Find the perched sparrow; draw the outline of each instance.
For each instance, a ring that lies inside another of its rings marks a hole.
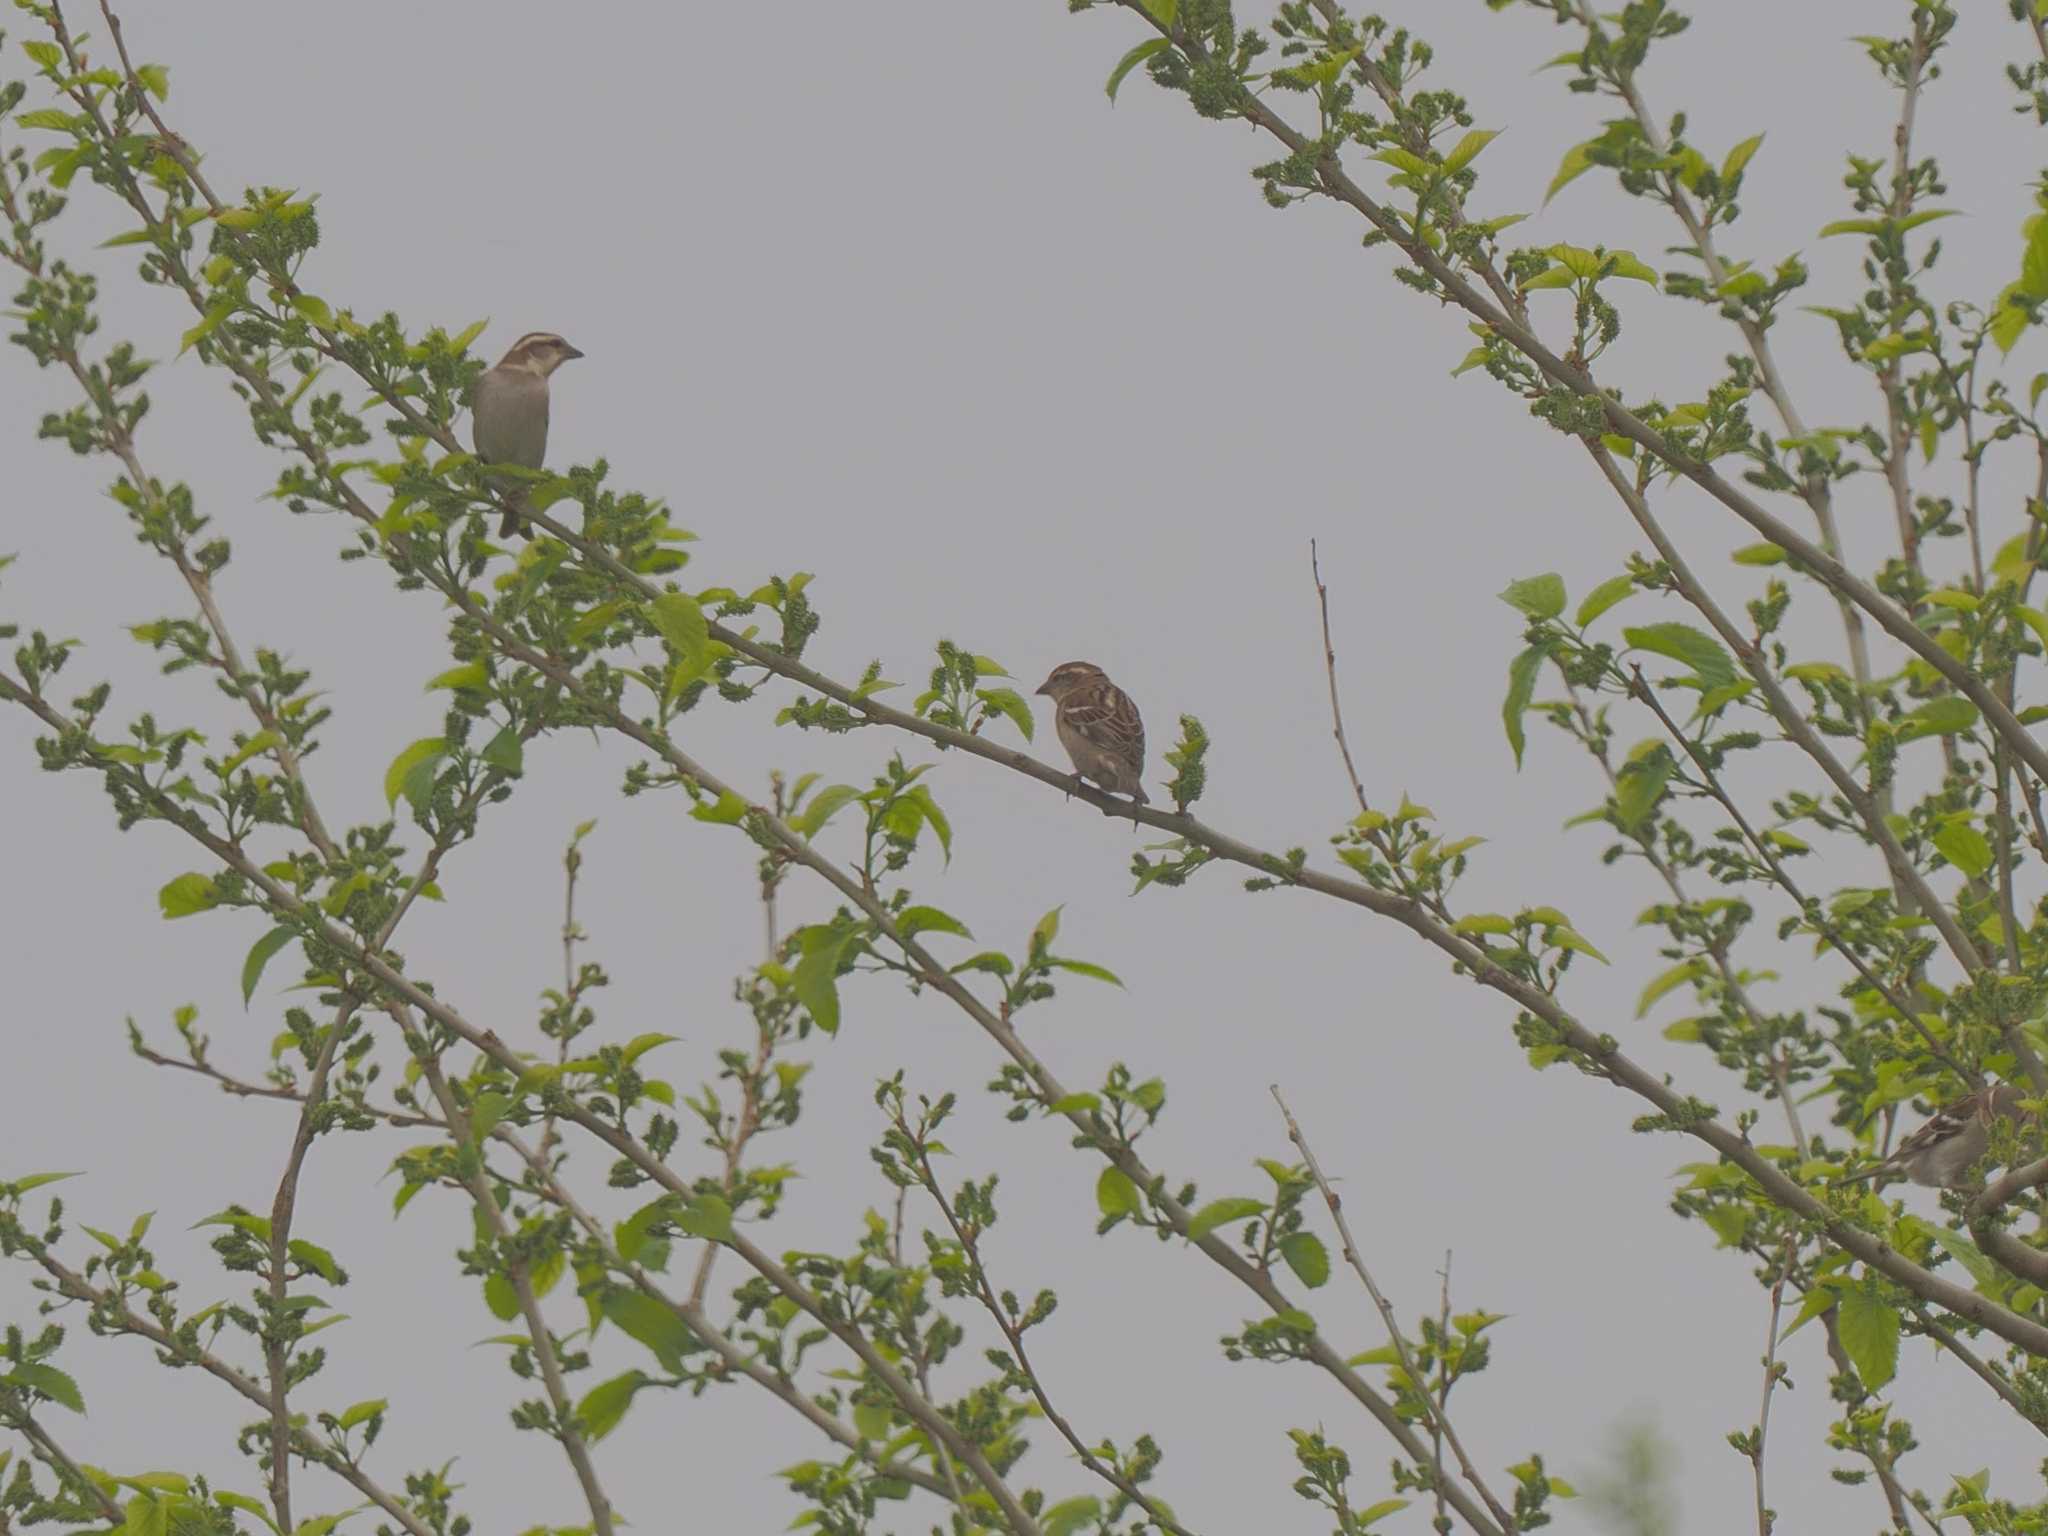
[[[1057,736],[1071,757],[1079,777],[1091,779],[1113,793],[1130,794],[1138,804],[1148,802],[1141,781],[1144,762],[1144,729],[1136,704],[1094,664],[1070,661],[1055,668],[1037,692],[1053,698]]]
[[[1850,1183],[1890,1174],[1903,1174],[1918,1185],[1947,1188],[1955,1184],[1988,1150],[1992,1120],[2017,1117],[2023,1090],[2011,1084],[2001,1083],[1970,1094],[1947,1105],[1901,1142],[1891,1155],[1873,1167],[1835,1182]]]
[[[478,457],[486,463],[514,464],[537,470],[543,467],[549,419],[549,376],[563,363],[585,355],[558,334],[534,331],[519,338],[496,366],[484,374],[475,386],[472,402],[473,441]],[[495,477],[490,483],[511,504],[522,507],[526,499],[521,481]],[[508,509],[502,520],[499,537],[529,536],[516,512]]]

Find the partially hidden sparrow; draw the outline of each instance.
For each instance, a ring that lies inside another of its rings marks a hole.
[[[561,364],[585,355],[556,333],[534,332],[521,336],[498,363],[478,380],[472,397],[473,441],[478,457],[487,464],[513,464],[536,470],[543,468],[549,421],[549,377]],[[505,512],[498,535],[503,539],[515,533],[530,537],[518,510],[524,507],[526,499],[523,483],[515,479],[496,477],[488,483],[514,508]]]
[[[1913,1182],[1927,1187],[1952,1188],[1989,1148],[1991,1122],[2019,1116],[2023,1090],[2011,1084],[2001,1083],[1971,1093],[1947,1105],[1904,1139],[1887,1158],[1870,1168],[1835,1181],[1848,1184],[1887,1175],[1903,1174]]]
[[[1141,781],[1145,748],[1144,729],[1136,704],[1095,665],[1079,661],[1062,664],[1054,669],[1037,692],[1054,700],[1056,732],[1080,777],[1091,780],[1113,793],[1130,794],[1136,803],[1148,803]]]

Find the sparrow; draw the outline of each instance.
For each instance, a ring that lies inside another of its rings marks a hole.
[[[1972,1093],[1945,1106],[1909,1136],[1887,1158],[1870,1168],[1834,1181],[1839,1184],[1853,1183],[1889,1174],[1903,1174],[1913,1182],[1927,1187],[1952,1188],[1988,1150],[1992,1120],[2017,1117],[2023,1090],[2011,1084],[2001,1083]]]
[[[1072,760],[1079,778],[1091,779],[1113,793],[1130,794],[1136,803],[1148,803],[1141,781],[1144,762],[1144,729],[1136,704],[1094,664],[1075,661],[1056,666],[1037,692],[1054,700],[1057,736]]]
[[[556,333],[534,332],[521,336],[498,363],[478,380],[472,398],[472,435],[478,457],[486,463],[514,464],[537,470],[543,468],[549,419],[549,376],[564,363],[585,355]],[[515,479],[493,478],[488,483],[515,508],[523,508],[526,499],[522,483]],[[515,532],[530,538],[516,509],[505,511],[498,536],[508,538]]]

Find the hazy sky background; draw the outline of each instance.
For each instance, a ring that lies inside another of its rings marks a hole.
[[[319,192],[324,239],[304,282],[332,304],[455,329],[488,315],[490,357],[525,329],[559,329],[589,355],[557,378],[552,463],[610,458],[616,484],[667,496],[701,537],[692,582],[741,586],[803,568],[826,621],[809,659],[849,679],[870,659],[917,685],[940,635],[1001,659],[1029,689],[1056,661],[1093,658],[1137,697],[1152,729],[1154,781],[1179,711],[1198,712],[1215,738],[1206,818],[1265,846],[1323,845],[1352,808],[1329,732],[1307,544],[1320,539],[1354,749],[1374,799],[1426,801],[1446,832],[1487,836],[1462,897],[1475,911],[1553,902],[1617,962],[1574,970],[1570,1005],[1733,1114],[1735,1087],[1632,1006],[1661,962],[1631,923],[1654,893],[1646,870],[1600,868],[1601,832],[1558,828],[1600,797],[1587,762],[1539,727],[1518,776],[1498,716],[1519,619],[1491,596],[1514,577],[1558,569],[1577,600],[1638,545],[1582,454],[1481,375],[1448,376],[1471,341],[1457,317],[1397,286],[1347,213],[1267,210],[1245,171],[1274,148],[1132,78],[1112,111],[1101,84],[1138,25],[1045,0],[881,6],[173,5],[137,1],[125,16],[136,55],[170,65],[170,115],[223,191],[263,182]],[[1283,1084],[1345,1197],[1378,1279],[1407,1315],[1433,1306],[1447,1248],[1459,1307],[1501,1310],[1493,1368],[1453,1400],[1462,1436],[1492,1473],[1536,1450],[1567,1478],[1597,1466],[1615,1425],[1650,1420],[1680,1442],[1684,1530],[1722,1532],[1754,1521],[1749,1467],[1721,1438],[1756,1417],[1766,1306],[1743,1261],[1666,1212],[1674,1170],[1702,1148],[1628,1133],[1639,1102],[1568,1071],[1529,1072],[1505,1007],[1391,924],[1307,895],[1245,895],[1233,870],[1130,898],[1131,831],[993,765],[948,756],[930,778],[958,833],[951,868],[920,860],[918,890],[1006,948],[1063,902],[1062,950],[1118,970],[1128,991],[1076,983],[1026,1021],[1031,1042],[1074,1087],[1120,1058],[1171,1087],[1149,1156],[1209,1195],[1268,1191],[1251,1158],[1288,1155],[1266,1084]],[[1009,1125],[982,1088],[998,1057],[961,1015],[879,981],[850,983],[840,1037],[811,1043],[806,1117],[756,1154],[803,1168],[768,1246],[845,1251],[888,1190],[870,1166],[873,1079],[901,1063],[916,1090],[962,1092],[953,1178],[1003,1169],[999,1281],[1064,1296],[1033,1353],[1082,1434],[1162,1439],[1161,1493],[1202,1532],[1323,1532],[1331,1522],[1292,1494],[1287,1426],[1321,1426],[1353,1454],[1359,1503],[1382,1496],[1389,1443],[1316,1371],[1223,1362],[1215,1342],[1257,1312],[1251,1298],[1184,1245],[1093,1235],[1096,1165],[1050,1124]],[[173,1006],[196,1002],[222,1062],[256,1074],[288,1000],[283,961],[245,1013],[236,978],[260,924],[247,915],[161,921],[155,891],[200,857],[163,828],[121,837],[91,780],[42,776],[22,716],[0,719],[11,878],[0,883],[0,953],[12,986],[3,1172],[90,1169],[63,1190],[77,1219],[116,1228],[146,1209],[189,1307],[243,1292],[187,1227],[233,1199],[267,1210],[291,1119],[128,1057],[124,1016],[166,1039]],[[749,1029],[729,987],[760,947],[748,844],[662,796],[621,800],[619,748],[565,735],[528,752],[528,781],[442,876],[449,902],[409,918],[400,947],[469,1016],[530,1044],[539,991],[557,981],[561,844],[594,815],[582,901],[608,1034],[678,1033],[657,1063],[686,1088]],[[337,564],[345,528],[260,499],[278,472],[219,376],[173,354],[190,315],[93,243],[122,225],[85,184],[54,242],[108,281],[108,337],[163,359],[141,448],[152,473],[187,480],[237,552],[221,593],[237,637],[310,665],[337,715],[310,770],[331,826],[382,818],[385,763],[440,722],[443,614],[369,564]],[[392,1221],[383,1171],[408,1136],[327,1138],[308,1165],[300,1228],[354,1272],[307,1409],[388,1395],[393,1410],[371,1467],[385,1482],[452,1457],[480,1532],[586,1520],[561,1459],[510,1429],[497,1323],[449,1257],[470,1227],[454,1196],[435,1192]],[[1861,248],[1815,235],[1847,210],[1842,154],[1886,152],[1894,102],[1847,34],[1903,26],[1905,5],[1718,4],[1647,72],[1646,91],[1712,154],[1766,130],[1726,252],[1769,265],[1803,250],[1814,303],[1843,303]],[[110,468],[30,440],[35,415],[72,397],[8,348],[4,614],[88,642],[63,683],[116,680],[110,724],[143,709],[224,734],[235,715],[193,677],[164,680],[121,627],[187,607],[102,493]],[[801,1508],[769,1474],[832,1447],[747,1385],[698,1401],[645,1397],[597,1459],[635,1530],[779,1531]],[[2013,274],[2040,141],[2001,78],[2025,36],[1996,6],[1973,6],[1919,121],[1961,211],[1936,290],[1986,300]],[[1489,128],[1478,212],[1534,211],[1561,155],[1608,113],[1534,67],[1577,35],[1467,1],[1391,8],[1439,47],[1432,84],[1464,90]],[[56,1423],[75,1454],[121,1472],[177,1466],[259,1493],[231,1442],[245,1405],[74,1323],[90,1419]],[[1909,1343],[1896,1390],[1925,1447],[1905,1470],[1929,1489],[1989,1463],[1997,1493],[2036,1494],[2039,1442],[1959,1368]],[[1835,1487],[1819,1330],[1790,1341],[1793,1386],[1773,1408],[1769,1486],[1787,1531],[1876,1527],[1880,1495]],[[759,787],[772,766],[862,780],[907,740],[777,733],[771,703],[691,715],[680,740],[716,773]],[[1735,334],[1623,284],[1628,330],[1602,375],[1673,400],[1700,398]],[[1822,320],[1787,309],[1778,354],[1812,424],[1856,424],[1880,409]],[[1629,245],[1656,262],[1677,231],[1591,174],[1523,228],[1528,240]],[[1761,584],[1715,554],[1750,538],[1700,499],[1666,505],[1729,600]],[[1312,1301],[1324,1331],[1357,1350],[1382,1342],[1367,1300],[1340,1275]],[[1873,476],[1840,499],[1854,554],[1881,557],[1891,512]],[[1044,1429],[1019,1481],[1096,1492]],[[305,1474],[300,1516],[346,1506],[345,1489]],[[815,882],[791,878],[787,922],[828,911]],[[583,1387],[639,1361],[610,1332]],[[1826,607],[1805,594],[1815,654],[1839,640]],[[0,1276],[8,1316],[31,1299],[14,1272]],[[1814,780],[1778,749],[1771,783]],[[2021,384],[2040,362],[2031,338],[2008,368]],[[1876,882],[1868,862],[1813,883]],[[1785,984],[1772,1006],[1830,995]]]

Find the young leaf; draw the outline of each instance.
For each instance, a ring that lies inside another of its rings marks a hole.
[[[1250,1197],[1227,1197],[1207,1203],[1190,1219],[1186,1236],[1192,1241],[1198,1240],[1223,1224],[1259,1214],[1266,1209],[1266,1203]]]
[[[158,896],[161,912],[166,919],[176,919],[208,910],[217,904],[218,898],[211,880],[203,874],[187,873],[177,877],[161,888]]]
[[[1737,676],[1733,661],[1720,642],[1697,628],[1683,623],[1667,622],[1642,627],[1624,628],[1623,639],[1630,648],[1655,652],[1686,664],[1709,687],[1720,687],[1734,682]]]
[[[1522,763],[1525,740],[1523,716],[1532,697],[1538,671],[1547,654],[1544,648],[1537,646],[1525,650],[1511,663],[1509,689],[1503,705],[1503,720],[1518,770]]]
[[[246,957],[242,972],[241,980],[246,1009],[269,961],[297,937],[296,930],[285,926],[277,926],[257,940]]]
[[[1104,1216],[1119,1216],[1136,1214],[1141,1208],[1141,1192],[1133,1180],[1114,1166],[1106,1166],[1097,1180],[1096,1192],[1098,1207]]]
[[[1502,600],[1530,617],[1539,620],[1555,618],[1565,609],[1567,598],[1565,586],[1560,576],[1555,573],[1547,573],[1514,581],[1499,594]]]
[[[1108,98],[1114,104],[1119,89],[1124,80],[1132,71],[1146,60],[1170,47],[1170,41],[1163,37],[1155,37],[1139,43],[1131,49],[1121,58],[1109,77],[1105,87]]]
[[[409,777],[417,770],[435,762],[448,752],[448,744],[442,737],[418,739],[401,752],[388,767],[384,780],[388,808],[395,809],[396,802],[401,793],[407,793]]]
[[[1303,1284],[1312,1289],[1320,1287],[1328,1281],[1331,1266],[1327,1250],[1318,1236],[1306,1231],[1295,1231],[1280,1242],[1280,1250],[1283,1258]]]
[[[1895,1374],[1900,1338],[1900,1318],[1894,1307],[1861,1289],[1846,1292],[1839,1301],[1838,1332],[1844,1350],[1866,1388],[1874,1392],[1882,1389]]]
[[[1576,625],[1582,630],[1596,618],[1633,594],[1636,588],[1632,577],[1625,574],[1608,579],[1590,592],[1580,605],[1575,616]]]
[[[595,1442],[605,1437],[621,1422],[635,1395],[650,1379],[642,1371],[632,1370],[611,1379],[592,1389],[577,1405],[576,1416],[581,1421],[586,1439]]]

